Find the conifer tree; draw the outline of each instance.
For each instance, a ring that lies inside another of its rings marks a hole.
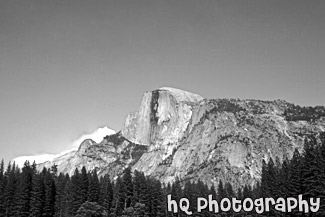
[[[298,195],[303,193],[302,173],[302,172],[301,168],[302,158],[298,150],[299,149],[295,149],[293,156],[290,162],[290,167],[289,180],[288,187],[289,195],[293,197],[297,197]]]
[[[191,184],[190,180],[187,180],[184,185],[184,187],[182,197],[189,199],[189,200],[191,207],[194,207],[196,203],[196,199],[193,197],[191,197],[195,194],[194,192],[194,188],[192,186],[192,182]]]
[[[179,177],[176,177],[175,181],[176,182],[172,183],[171,188],[171,195],[172,199],[175,199],[173,200],[179,201],[182,196],[182,192],[181,185]],[[174,216],[178,216],[178,214],[176,213],[174,214],[172,215]]]
[[[121,215],[124,208],[125,200],[126,196],[125,195],[125,188],[124,183],[121,178],[122,177],[118,177],[114,186],[114,195],[112,211],[111,210],[112,216],[119,216]]]
[[[267,165],[268,168],[267,169],[268,188],[269,195],[268,196],[268,197],[272,197],[276,198],[277,190],[276,190],[278,187],[278,178],[276,168],[273,160],[271,156]]]
[[[261,184],[261,196],[264,197],[270,197],[271,192],[270,191],[270,186],[269,188],[270,182],[269,184],[270,180],[268,179],[270,179],[268,171],[268,167],[267,163],[263,160],[262,161],[262,167]],[[245,192],[245,187],[244,190]],[[245,195],[244,196],[245,198]]]
[[[246,184],[244,187],[243,192],[243,196],[244,200],[246,198],[252,198],[252,190],[250,186]]]
[[[55,208],[56,190],[54,178],[51,173],[50,169],[48,169],[45,175],[44,181],[45,193],[44,210],[43,215],[49,217],[50,217],[54,216],[55,212]]]
[[[5,177],[4,165],[4,161],[2,158],[0,165],[0,216],[3,216],[4,214],[5,209],[4,204],[4,190],[6,185],[6,181],[7,181]]]
[[[126,208],[130,207],[133,199],[133,187],[131,171],[129,167],[125,169],[123,173],[123,177],[122,181],[124,185],[125,191],[126,192],[122,192],[125,194],[125,203],[124,208]]]
[[[242,189],[240,186],[237,190],[236,198],[242,200],[243,198],[243,194]]]
[[[17,211],[19,216],[24,217],[25,217],[29,216],[30,210],[30,204],[32,188],[32,183],[33,171],[28,161],[27,160],[24,164],[20,177],[20,184],[18,190],[18,209]]]
[[[135,170],[134,172],[133,183],[133,200],[132,205],[135,205],[135,203],[139,203],[141,198],[140,199],[141,195],[141,186],[143,182],[143,180],[145,180],[143,173],[138,172],[140,171]]]
[[[110,178],[108,174],[105,174],[104,176],[100,178],[100,199],[99,204],[104,208],[107,213],[110,213],[110,210],[112,206],[113,198],[113,187]]]
[[[39,217],[43,215],[45,203],[45,188],[44,181],[46,173],[47,172],[45,168],[44,167],[42,171],[43,172],[34,174],[34,176],[32,182],[31,204],[31,212],[32,216]]]
[[[11,165],[10,161],[7,168],[7,169],[5,173],[6,185],[4,191],[3,199],[4,201],[4,216],[14,216],[17,210],[16,208],[17,202],[16,198],[14,197],[17,195],[17,191],[19,175],[19,171],[16,166],[15,162]]]
[[[225,187],[227,198],[228,198],[232,199],[230,198],[235,197],[235,193],[233,189],[231,184],[227,182],[225,186]]]
[[[60,173],[56,181],[56,195],[55,212],[55,216],[59,217],[63,217],[65,213],[65,210],[67,203],[66,204],[68,197],[67,192],[64,190],[66,190],[66,186],[69,180],[69,176],[66,176],[62,173]]]
[[[321,199],[320,211],[320,215],[325,216],[325,132],[321,133],[319,134],[320,142],[319,158],[318,162],[320,169],[319,180],[320,178],[320,194],[318,195]]]
[[[81,176],[79,172],[78,168],[76,168],[73,175],[71,177],[71,182],[69,192],[69,202],[71,203],[69,207],[69,215],[70,215],[74,216],[79,208],[82,204],[84,199],[84,191],[85,190],[81,191],[82,181]]]
[[[65,193],[64,207],[62,207],[63,209],[62,213],[63,213],[60,217],[70,216],[72,211],[73,203],[73,191],[71,179],[69,175],[67,174],[65,175],[67,182],[65,185],[64,191]]]
[[[77,188],[79,189],[79,193],[80,201],[79,200],[80,205],[84,203],[88,198],[87,199],[88,194],[89,182],[89,175],[84,165],[81,170],[81,173],[79,177],[79,183]]]
[[[226,192],[225,190],[222,182],[220,178],[217,190],[217,198],[219,202],[224,198],[226,198],[227,194],[226,196]]]
[[[151,206],[149,210],[149,216],[155,216],[159,217],[160,216],[164,216],[164,204],[163,206],[164,198],[161,184],[159,180],[151,179],[149,181],[149,185],[151,190],[150,192],[150,196]]]
[[[88,192],[87,201],[91,202],[95,202],[98,203],[99,201],[100,187],[98,178],[96,169],[95,168],[91,174],[90,172],[88,177],[89,183]]]
[[[311,137],[307,139],[306,138],[304,145],[303,161],[302,168],[302,169],[303,191],[306,198],[314,197],[318,197],[321,194],[320,189],[321,185],[320,180],[320,176],[322,168],[320,168],[319,160],[320,156],[319,152],[316,146],[317,146],[317,142],[315,137]]]
[[[278,196],[280,197],[287,198],[289,196],[289,192],[288,188],[289,182],[290,173],[289,162],[287,158],[285,158],[282,163],[282,166],[279,172],[279,186],[278,188],[279,192]]]

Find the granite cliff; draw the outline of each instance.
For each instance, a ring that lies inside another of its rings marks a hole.
[[[90,140],[85,140],[76,151],[39,165],[40,168],[57,164],[59,172],[72,174],[76,167],[86,166],[87,170],[97,168],[99,174],[108,173],[115,177],[127,166],[155,177],[166,183],[174,181],[177,176],[182,180],[188,179],[195,180],[200,179],[209,184],[216,184],[219,179],[231,182],[235,187],[245,184],[253,184],[260,179],[262,160],[277,159],[281,161],[286,157],[290,159],[295,148],[302,150],[304,137],[310,134],[317,134],[325,131],[325,108],[321,106],[315,107],[300,107],[281,100],[271,101],[230,99],[205,99],[199,95],[172,88],[161,88],[144,94],[139,110],[128,115],[123,128],[119,133],[105,137],[100,144]]]

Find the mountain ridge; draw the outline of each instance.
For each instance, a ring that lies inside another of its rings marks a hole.
[[[261,165],[263,160],[267,161],[272,157],[281,161],[285,158],[291,158],[294,149],[302,150],[305,135],[324,132],[325,126],[325,108],[321,106],[311,107],[302,107],[296,106],[283,100],[265,101],[261,100],[217,99],[206,99],[196,94],[172,88],[159,88],[159,89],[145,93],[140,104],[138,111],[129,114],[121,131],[118,133],[104,138],[102,142],[93,144],[85,147],[83,154],[78,151],[67,156],[38,166],[38,167],[49,166],[54,163],[58,165],[59,172],[73,173],[74,169],[83,166],[90,170],[96,168],[100,175],[109,174],[115,177],[125,168],[129,166],[134,170],[138,170],[159,179],[164,183],[173,182],[175,178],[196,180],[201,179],[208,184],[216,185],[219,180],[230,182],[235,186],[241,186],[245,184],[254,185],[260,178]]]

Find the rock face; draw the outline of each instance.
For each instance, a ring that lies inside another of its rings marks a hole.
[[[102,142],[98,144],[92,140],[88,139],[82,142],[78,150],[66,154],[57,158],[52,161],[48,161],[44,163],[38,165],[38,169],[40,170],[44,167],[50,168],[53,164],[57,165],[58,172],[67,173],[71,175],[73,174],[76,168],[81,169],[84,165],[88,171],[92,171],[90,170],[96,169],[99,175],[103,175],[109,172],[113,177],[120,173],[126,166],[134,164],[141,157],[143,153],[147,151],[147,147],[141,145],[135,144],[122,137],[120,133],[115,134],[104,137]]]
[[[123,128],[120,133],[107,137],[99,144],[87,140],[82,143],[78,151],[66,155],[40,166],[49,166],[54,163],[58,164],[58,171],[72,173],[76,167],[80,168],[84,165],[88,169],[97,168],[100,174],[109,173],[114,176],[118,175],[126,165],[159,179],[165,183],[174,181],[176,177],[182,179],[202,180],[208,184],[217,184],[219,179],[233,183],[234,187],[249,184],[253,185],[260,177],[262,160],[277,159],[281,161],[285,158],[291,158],[295,147],[302,151],[304,137],[309,134],[317,134],[325,131],[325,107],[303,108],[280,100],[274,101],[223,99],[205,99],[198,95],[171,88],[160,88],[160,89],[145,93],[138,111],[128,115]]]
[[[159,147],[163,145],[172,144],[179,141],[183,136],[186,129],[189,124],[192,114],[192,108],[204,99],[200,96],[192,93],[171,88],[161,88],[150,92],[146,92],[144,95],[138,112],[129,114],[126,119],[124,128],[122,130],[122,135],[131,141],[152,147],[153,146]]]

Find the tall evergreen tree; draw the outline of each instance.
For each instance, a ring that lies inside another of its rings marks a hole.
[[[84,188],[82,192],[81,190],[82,182],[81,176],[79,172],[78,168],[76,168],[73,175],[71,176],[71,180],[69,192],[69,203],[71,203],[69,207],[69,215],[70,215],[74,216],[79,208],[82,204],[84,199]]]
[[[56,195],[55,212],[55,216],[58,217],[63,217],[65,213],[66,205],[67,207],[68,192],[64,191],[66,190],[66,186],[69,180],[69,176],[66,176],[62,173],[60,173],[56,180]]]
[[[122,180],[124,184],[125,188],[125,207],[123,208],[127,208],[130,207],[133,199],[133,186],[132,179],[131,170],[129,167],[125,169],[123,175],[123,180]]]
[[[27,160],[24,164],[20,177],[20,184],[18,190],[18,209],[17,211],[19,216],[24,217],[25,217],[29,216],[30,210],[30,206],[32,187],[32,183],[33,171],[28,161]]]
[[[302,168],[302,169],[303,191],[306,198],[314,197],[318,197],[321,194],[320,189],[321,185],[320,181],[320,177],[321,171],[324,168],[321,168],[319,164],[320,152],[318,151],[317,142],[315,137],[311,137],[307,139],[306,138],[304,145],[303,161]]]
[[[278,196],[280,197],[287,198],[289,195],[289,190],[288,188],[289,184],[290,170],[289,166],[289,162],[287,158],[285,158],[282,163],[282,166],[279,172],[279,184],[278,188],[279,192]]]
[[[290,166],[289,181],[288,185],[289,195],[293,197],[297,197],[298,195],[303,193],[303,188],[302,171],[301,166],[302,168],[302,158],[298,150],[299,149],[295,149],[293,156],[290,162]]]
[[[113,184],[110,179],[110,175],[106,174],[104,176],[100,178],[100,197],[99,204],[104,208],[107,213],[111,213],[110,212],[112,206],[113,198]]]
[[[220,179],[219,182],[217,190],[217,198],[219,202],[224,198],[228,197],[227,196],[226,191],[224,188],[223,183]]]
[[[56,190],[54,178],[51,173],[50,169],[48,169],[45,176],[44,181],[45,193],[45,197],[44,210],[43,215],[49,217],[50,217],[54,216],[55,212],[55,208]]]
[[[2,158],[0,165],[0,216],[4,216],[5,209],[4,204],[5,200],[4,202],[4,192],[6,184],[6,180],[7,182],[5,175],[4,165],[4,161]]]
[[[15,215],[17,211],[16,207],[18,201],[14,199],[16,199],[17,191],[19,180],[19,169],[16,167],[15,162],[13,164],[9,163],[6,172],[5,171],[6,185],[4,191],[3,200],[4,198],[4,216],[13,216]]]
[[[89,184],[89,176],[87,171],[84,165],[81,170],[81,173],[79,177],[79,183],[77,187],[77,188],[79,191],[79,192],[80,202],[79,200],[80,205],[87,201],[88,192]]]
[[[91,202],[95,202],[98,203],[99,201],[100,191],[100,187],[98,178],[96,169],[94,169],[91,174],[90,172],[88,177],[89,183],[88,192],[87,201]]]
[[[126,196],[125,195],[125,188],[124,183],[121,178],[122,177],[118,177],[114,186],[114,195],[112,211],[111,210],[112,216],[119,216],[121,215],[124,208],[125,200]]]
[[[261,184],[261,193],[262,195],[260,196],[266,197],[270,197],[271,193],[270,190],[270,186],[269,188],[270,184],[270,179],[268,171],[268,165],[263,159],[262,163],[262,167]],[[245,187],[244,190],[245,192]]]
[[[34,176],[32,182],[31,202],[31,211],[32,216],[39,217],[40,217],[43,215],[45,203],[45,187],[44,183],[46,172],[47,172],[45,167],[42,171],[43,172],[34,174]]]

